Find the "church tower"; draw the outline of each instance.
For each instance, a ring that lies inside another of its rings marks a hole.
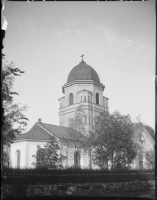
[[[70,72],[67,79],[67,83],[65,83],[63,87],[62,85],[62,91],[66,95],[60,98],[59,97],[60,107],[59,114],[60,126],[67,127],[69,127],[71,121],[74,117],[74,115],[80,105],[86,116],[85,117],[85,124],[87,132],[90,131],[94,122],[94,118],[99,115],[102,111],[110,109],[108,107],[108,98],[102,95],[105,87],[100,81],[99,77],[97,73],[92,67],[88,65],[84,62],[83,57],[85,55],[82,55],[82,61],[70,71]]]

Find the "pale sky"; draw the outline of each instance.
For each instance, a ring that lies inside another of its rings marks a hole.
[[[67,78],[72,68],[79,64],[81,60],[81,54],[84,54],[84,61],[96,70],[99,76],[101,83],[105,84],[104,96],[109,97],[109,109],[111,113],[117,110],[122,114],[130,114],[133,120],[136,116],[141,114],[141,121],[146,123],[154,129],[155,125],[155,89],[153,86],[153,77],[155,73],[155,1],[150,1],[128,2],[56,2],[16,2],[6,1],[3,14],[8,22],[8,25],[4,42],[4,52],[7,61],[14,61],[16,66],[25,72],[21,77],[17,77],[15,82],[14,89],[20,95],[14,97],[16,103],[26,104],[30,109],[25,113],[29,120],[27,130],[28,130],[41,118],[43,122],[56,125],[59,125],[59,103],[58,99],[64,95],[62,92],[62,86],[67,82]]]

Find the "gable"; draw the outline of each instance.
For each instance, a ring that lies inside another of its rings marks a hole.
[[[34,128],[27,132],[21,135],[15,139],[15,141],[24,140],[51,140],[52,138],[52,136],[46,131],[39,126],[37,124]]]
[[[137,135],[143,135],[147,142],[148,140],[149,142],[152,146],[156,143],[155,142],[151,135],[150,134],[143,125],[144,124],[138,123],[134,123],[133,125],[134,129],[133,127],[134,133],[135,135],[139,134]]]
[[[48,124],[40,122],[40,123],[37,122],[29,131],[21,135],[14,140],[15,142],[23,140],[32,140],[36,141],[43,140],[41,141],[47,140],[51,140],[53,136],[55,136],[59,139],[65,139],[75,141],[81,141],[81,140],[86,137],[82,134],[71,128],[67,127],[63,127],[55,125]]]
[[[74,129],[67,127],[65,127],[54,125],[44,123],[40,123],[41,126],[53,134],[58,138],[60,138],[64,139],[77,141],[77,140],[79,141],[84,138],[85,138],[85,136],[79,132]]]

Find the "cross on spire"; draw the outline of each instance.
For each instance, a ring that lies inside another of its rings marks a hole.
[[[81,58],[82,56],[82,61],[80,62],[84,62],[83,57],[84,55],[82,53]]]

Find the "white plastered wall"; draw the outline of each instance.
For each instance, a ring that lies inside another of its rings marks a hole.
[[[17,161],[16,154],[17,150],[21,151],[20,152],[20,168],[25,168],[26,166],[26,154],[27,142],[25,141],[21,142],[18,142],[11,144],[10,156],[11,162],[11,167],[16,168],[17,166],[16,159]]]
[[[74,153],[77,151],[72,143],[71,142],[69,149],[66,145],[62,145],[61,148],[61,154],[68,157],[67,158],[67,159],[64,160],[63,164],[64,168],[73,167],[74,165]],[[79,151],[80,155],[80,162],[81,168],[89,168],[89,161],[90,161],[89,157],[88,152],[84,152],[84,150],[82,149],[77,150]]]
[[[150,150],[154,150],[155,141],[154,140],[146,131],[142,131],[143,141],[144,139],[143,144],[143,167],[146,168],[147,168],[146,163],[145,152]],[[131,166],[133,169],[138,169],[140,168],[139,163],[139,153],[138,151],[136,158],[135,157],[133,164],[132,162]]]
[[[90,116],[92,122],[94,118],[100,114],[100,112],[104,111],[104,104],[103,91],[100,87],[93,84],[86,83],[88,84],[76,84],[65,88],[65,98],[61,98],[60,101],[63,101],[64,99],[64,103],[63,103],[65,107],[61,108],[59,113],[60,121],[60,125],[65,127],[69,127],[69,119],[73,118],[75,113],[77,109],[81,104],[80,100],[80,96],[82,96],[82,100],[84,101],[84,96],[86,96],[86,100],[88,103],[88,96],[90,96],[90,98],[93,104],[92,108],[85,109],[87,115]],[[71,92],[73,95],[74,104],[73,105],[69,105],[69,96]],[[99,105],[95,105],[96,101],[96,93],[100,94],[99,95]],[[85,91],[81,91],[83,90],[87,90],[91,92],[92,94],[89,95],[89,92]],[[90,125],[87,122],[88,126]],[[89,127],[86,129],[89,130]],[[89,122],[89,119],[88,120]]]
[[[21,154],[20,159],[20,168],[33,168],[35,167],[31,164],[36,160],[31,156],[36,155],[37,147],[37,145],[40,145],[42,148],[46,143],[48,141],[22,141],[20,142],[16,142],[12,144],[11,145],[10,158],[11,156],[11,167],[16,168],[16,151],[19,150]],[[64,155],[69,157],[64,161],[63,165],[65,168],[74,166],[74,153],[75,151],[74,146],[72,149],[72,144],[70,148],[69,149],[66,145],[62,145],[61,152]],[[89,158],[88,154],[84,153],[82,149],[80,152],[81,158],[80,163],[81,161],[81,168],[88,168],[89,166]]]
[[[29,158],[29,160],[27,164],[28,168],[32,168],[35,167],[31,164],[36,160],[33,159],[35,158],[31,156],[36,155],[37,149],[37,145],[40,145],[42,147],[47,143],[45,142],[36,142],[30,141],[32,142],[28,142],[28,146],[29,146],[28,150],[29,154],[28,152]]]
[[[16,142],[12,144],[11,145],[11,150],[10,154],[11,160],[11,167],[15,168],[17,167],[16,164],[16,151],[19,150],[20,152],[20,168],[31,168],[33,167],[32,162],[34,161],[34,157],[33,159],[32,155],[36,155],[37,145],[44,146],[44,144],[47,142],[40,142],[26,141],[22,141],[20,142]]]

